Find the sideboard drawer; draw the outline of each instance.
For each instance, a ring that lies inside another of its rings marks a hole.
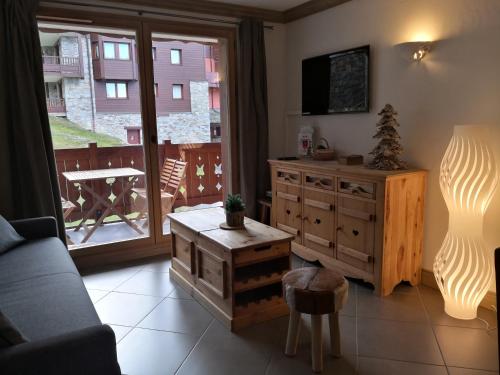
[[[291,170],[277,169],[276,172],[276,180],[280,182],[287,183],[289,183],[299,185],[301,184],[301,173],[297,171]]]
[[[242,266],[263,261],[270,259],[277,258],[281,256],[288,256],[290,253],[290,246],[288,242],[272,245],[249,249],[236,252],[233,256],[234,262],[236,266]]]
[[[326,190],[335,191],[335,178],[332,176],[328,176],[311,173],[304,173],[304,186],[316,188]]]
[[[350,179],[342,177],[338,179],[338,192],[371,199],[375,199],[375,183],[371,182]]]

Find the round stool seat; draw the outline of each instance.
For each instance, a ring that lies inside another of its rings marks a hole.
[[[331,269],[312,267],[305,267],[290,271],[282,278],[284,290],[285,299],[290,308],[302,313],[314,315],[330,314],[340,310],[345,304],[347,299],[348,283],[342,274]]]

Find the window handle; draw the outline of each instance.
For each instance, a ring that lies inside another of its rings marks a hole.
[[[151,143],[156,144],[157,144],[157,137],[156,135],[152,135],[151,138]]]

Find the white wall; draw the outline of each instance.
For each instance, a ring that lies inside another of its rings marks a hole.
[[[500,165],[500,0],[353,0],[339,6],[287,25],[284,35],[282,31],[269,37],[268,56],[271,55],[269,95],[283,95],[287,97],[284,111],[280,99],[270,99],[270,119],[271,155],[295,154],[297,129],[301,124],[315,125],[318,135],[325,137],[342,153],[359,153],[366,156],[376,143],[372,138],[378,118],[377,113],[386,103],[391,103],[399,113],[400,133],[405,151],[404,158],[413,165],[430,170],[426,206],[423,268],[430,270],[447,228],[448,213],[438,185],[439,166],[455,124],[490,124],[493,132],[492,141]],[[371,113],[306,117],[302,118],[295,113],[301,109],[301,62],[303,58],[369,44],[372,48],[371,93]],[[500,191],[493,199],[485,220],[485,236],[491,246],[500,246]],[[438,41],[429,55],[419,64],[412,62],[397,44],[427,38]],[[278,66],[281,49],[276,45],[286,38],[286,66]],[[271,77],[282,70],[286,69],[286,79]]]

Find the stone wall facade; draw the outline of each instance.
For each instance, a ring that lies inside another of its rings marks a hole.
[[[60,37],[60,56],[69,57],[78,57],[81,49],[83,60],[83,78],[62,78],[62,86],[63,96],[65,100],[66,108],[66,115],[67,119],[78,124],[84,128],[89,130],[93,130],[94,109],[91,80],[93,79],[88,57],[88,45],[86,37],[77,35],[65,35]]]

